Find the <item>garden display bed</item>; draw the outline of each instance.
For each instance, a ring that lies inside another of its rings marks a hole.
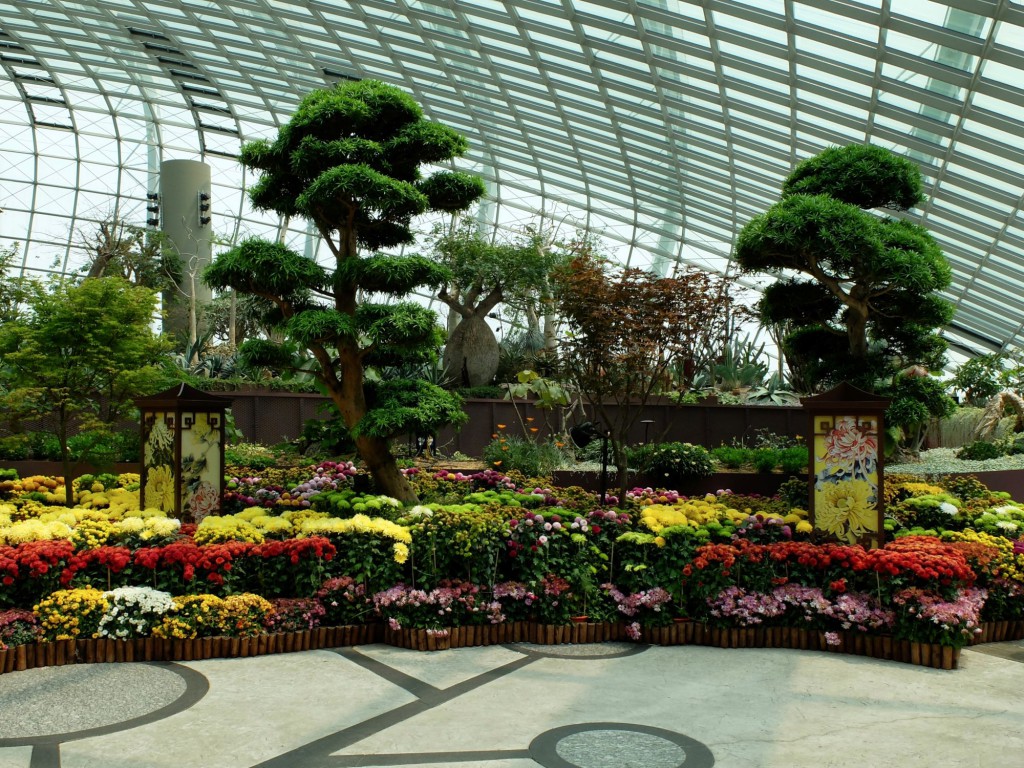
[[[806,511],[783,499],[729,492],[690,496],[666,489],[635,487],[620,501],[605,503],[579,487],[521,485],[493,469],[476,472],[407,470],[423,503],[409,507],[356,486],[354,465],[326,461],[315,467],[266,470],[267,477],[236,477],[225,499],[227,513],[184,524],[155,509],[140,510],[138,490],[127,487],[132,478],[108,477],[76,492],[75,508],[64,507],[64,490],[52,477],[5,481],[0,509],[0,648],[0,670],[11,671],[37,666],[112,661],[166,661],[249,656],[381,642],[423,651],[510,643],[583,644],[627,640],[663,645],[700,645],[724,648],[788,648],[854,654],[949,669],[955,668],[963,645],[1024,638],[1020,617],[1024,611],[1024,539],[1024,506],[992,493],[976,480],[954,479],[944,486],[898,480],[890,490],[891,539],[876,549],[815,538]],[[69,642],[55,639],[79,635],[96,639]]]
[[[320,628],[298,632],[264,634],[251,637],[214,637],[187,639],[140,638],[125,640],[101,639],[74,639],[14,646],[0,652],[0,674],[68,664],[167,661],[196,661],[205,659],[246,657],[378,643],[419,651],[434,651],[515,643],[529,643],[541,645],[595,643],[628,639],[624,624],[611,622],[575,622],[564,626],[527,622],[512,622],[498,625],[479,625],[438,629],[391,629],[379,623]],[[852,631],[833,633],[794,627],[714,627],[696,621],[678,620],[669,625],[644,628],[642,642],[665,646],[696,645],[728,649],[771,648],[833,652],[876,658],[947,670],[957,669],[961,649],[932,643],[921,643]],[[984,623],[973,644],[1024,639],[1024,620]]]

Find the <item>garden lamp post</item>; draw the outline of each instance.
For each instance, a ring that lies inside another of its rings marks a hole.
[[[182,383],[162,392],[135,400],[141,420],[142,468],[140,483],[140,507],[160,509],[184,520],[199,522],[209,514],[220,514],[224,483],[225,413],[231,402],[230,398],[205,393]]]
[[[891,400],[861,390],[845,382],[827,392],[800,400],[809,417],[809,513],[815,536],[868,547],[881,547],[884,543],[884,454],[882,448],[884,437],[884,413]]]

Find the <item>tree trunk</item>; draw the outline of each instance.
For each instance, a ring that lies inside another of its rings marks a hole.
[[[477,387],[491,385],[498,368],[500,349],[493,331],[487,323],[483,314],[476,312],[462,320],[446,343],[443,360],[446,380],[455,382],[461,386]]]
[[[339,379],[329,375],[323,380],[336,407],[348,429],[353,431],[368,411],[364,387],[364,370],[358,342],[353,339],[346,339],[337,344]],[[355,439],[358,453],[382,493],[397,499],[404,504],[415,504],[418,499],[406,477],[400,471],[386,439],[363,434]],[[339,290],[336,297],[336,305],[339,310],[354,315],[356,304],[356,291],[353,285],[346,290]],[[330,356],[325,350],[320,349],[321,364],[326,372],[332,367],[326,363]]]
[[[611,441],[617,474],[619,503],[624,503],[628,489],[628,461],[624,444],[618,440],[613,438]]]
[[[394,498],[406,505],[414,505],[418,499],[409,481],[401,472],[386,440],[379,438],[363,436],[355,440],[359,454],[373,477],[381,493]]]
[[[856,359],[862,359],[866,358],[868,351],[867,324],[868,320],[868,312],[866,306],[848,304],[847,317],[846,322],[849,346],[851,355]]]

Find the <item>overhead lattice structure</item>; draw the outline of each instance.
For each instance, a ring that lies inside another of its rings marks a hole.
[[[322,2],[122,0],[22,0],[0,3],[0,244],[20,244],[24,270],[72,271],[84,262],[79,236],[110,216],[143,225],[161,160],[200,159],[212,165],[214,227],[221,238],[276,233],[279,224],[251,211],[242,192],[248,180],[235,160],[240,141],[270,136],[307,91],[342,79],[375,78],[399,85],[423,104],[429,115],[466,133],[473,147],[463,166],[487,178],[492,198],[482,214],[501,227],[525,223],[539,212],[606,236],[624,263],[667,272],[678,261],[727,272],[733,238],[743,224],[777,200],[781,181],[795,163],[829,145],[871,142],[907,155],[923,167],[930,200],[913,214],[936,235],[953,265],[956,318],[946,334],[955,347],[969,354],[1019,345],[1024,315],[1017,308],[1024,282],[1024,146],[1024,4],[1011,0],[496,0],[326,0]],[[293,221],[288,241],[316,256],[316,241]]]

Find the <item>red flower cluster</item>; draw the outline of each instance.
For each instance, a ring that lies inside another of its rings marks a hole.
[[[19,579],[45,576],[52,569],[68,559],[74,551],[74,545],[65,539],[55,541],[40,541],[28,542],[15,546],[0,546],[0,582],[5,586],[9,586]]]
[[[741,539],[731,544],[708,544],[699,548],[692,564],[683,569],[683,576],[690,576],[694,569],[720,568],[723,575],[728,575],[735,562],[746,564],[767,562],[790,569],[797,568],[827,576],[833,581],[846,575],[874,573],[886,577],[898,577],[921,584],[964,587],[972,585],[976,577],[961,548],[941,541],[933,537],[906,537],[897,540],[883,549],[867,550],[859,546],[802,542],[784,542],[757,544]]]
[[[65,586],[69,585],[76,574],[94,565],[110,569],[114,573],[119,573],[132,563],[132,557],[131,550],[125,547],[115,546],[103,546],[94,549],[82,550],[69,558],[60,576],[60,583]]]
[[[188,539],[160,547],[139,548],[134,555],[135,565],[154,571],[167,569],[179,572],[185,581],[191,581],[198,576],[216,584],[223,584],[224,574],[232,569],[234,561],[251,555],[255,547],[252,543],[232,541],[218,544],[198,545],[192,540]]]
[[[253,548],[252,555],[266,559],[277,557],[285,557],[293,565],[297,564],[303,559],[318,559],[328,561],[333,560],[338,549],[325,537],[309,537],[311,538],[279,540],[268,541]]]

